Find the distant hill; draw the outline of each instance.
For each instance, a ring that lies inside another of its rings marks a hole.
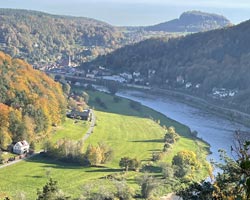
[[[184,37],[175,39],[151,39],[132,45],[121,48],[106,56],[101,56],[93,62],[87,65],[93,67],[101,65],[118,72],[126,72],[140,71],[143,75],[151,84],[163,87],[175,86],[176,82],[178,76],[182,76],[185,82],[191,82],[193,85],[200,84],[199,89],[195,90],[198,94],[205,95],[212,94],[213,88],[223,88],[237,90],[239,91],[235,97],[227,99],[233,104],[240,106],[243,111],[250,112],[250,49],[250,20],[236,26],[205,32],[188,35]],[[155,75],[148,79],[148,70],[155,70]]]
[[[70,54],[80,57],[86,53],[86,49],[90,49],[94,55],[98,55],[99,47],[103,49],[115,48],[120,45],[122,38],[122,33],[112,26],[106,23],[88,18],[52,15],[46,13],[34,11],[10,9],[0,9],[0,49],[13,56],[22,57],[31,61],[40,61],[57,60],[60,56]]]
[[[52,125],[60,124],[65,117],[66,101],[61,86],[50,78],[45,74],[37,70],[35,70],[28,64],[22,60],[18,59],[14,59],[0,51],[0,131],[0,149],[6,149],[11,142],[16,142],[24,139],[29,141],[33,141],[41,136],[45,136]]]
[[[170,21],[147,27],[146,26],[145,30],[150,31],[156,31],[175,32],[198,32],[211,30],[226,27],[232,25],[232,23],[227,19],[223,16],[215,14],[206,13],[198,11],[187,11],[189,12],[184,12],[180,17],[179,19],[175,19]]]
[[[84,17],[77,17],[54,15],[36,11],[11,9],[0,9],[0,49],[14,57],[22,58],[33,64],[37,62],[42,63],[48,63],[66,59],[68,55],[72,55],[72,59],[78,63],[87,61],[95,58],[96,56],[108,53],[127,44],[131,44],[153,37],[165,36],[172,37],[178,35],[177,33],[170,34],[166,32],[159,32],[163,27],[172,27],[171,30],[164,28],[164,31],[175,32],[194,32],[223,27],[231,23],[221,16],[196,12],[188,12],[183,14],[180,19],[167,23],[167,26],[163,24],[145,28],[141,27],[115,27],[104,22]]]

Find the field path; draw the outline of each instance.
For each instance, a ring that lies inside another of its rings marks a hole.
[[[90,110],[91,116],[91,122],[90,126],[88,130],[82,139],[83,143],[86,139],[87,140],[88,137],[93,133],[94,127],[96,123],[96,117],[93,111],[94,110]]]
[[[39,154],[41,152],[37,152],[33,154],[27,157],[26,157],[13,161],[10,162],[2,165],[1,164],[0,169],[6,167],[17,163],[22,161],[33,157]]]

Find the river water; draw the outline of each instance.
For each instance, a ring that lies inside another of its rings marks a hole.
[[[229,120],[219,117],[204,110],[196,108],[181,102],[179,102],[169,97],[164,96],[147,94],[142,92],[134,91],[124,91],[119,93],[116,95],[123,97],[139,102],[143,105],[147,106],[163,114],[168,117],[188,126],[193,131],[198,131],[198,137],[202,138],[205,141],[210,144],[212,154],[208,156],[208,160],[212,159],[219,162],[219,155],[218,150],[222,149],[226,150],[229,156],[231,156],[231,145],[233,145],[235,130],[239,130],[246,131],[250,129],[238,123],[233,122]]]

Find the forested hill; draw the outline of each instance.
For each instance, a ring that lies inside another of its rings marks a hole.
[[[145,30],[150,31],[157,31],[176,32],[198,32],[211,30],[221,28],[232,25],[230,21],[223,16],[218,15],[216,14],[206,13],[198,11],[187,11],[189,12],[184,12],[180,17],[179,19],[175,19],[170,21],[147,27],[146,26]]]
[[[32,62],[51,59],[56,59],[63,54],[70,54],[81,55],[81,52],[90,47],[95,46],[100,46],[104,48],[113,48],[120,43],[122,34],[115,28],[103,22],[88,18],[63,16],[52,15],[41,12],[24,10],[4,9],[0,9],[0,48],[11,55],[26,58]]]
[[[37,70],[34,70],[30,65],[19,59],[13,59],[9,56],[1,52],[0,53],[0,127],[0,149],[6,149],[9,144],[25,139],[25,140],[32,141],[39,136],[45,135],[52,125],[59,124],[65,116],[66,101],[60,85],[54,81],[45,74]]]
[[[112,53],[106,56],[101,56],[89,65],[93,67],[101,65],[118,72],[135,71],[139,71],[146,77],[148,77],[148,70],[156,70],[155,75],[150,77],[149,81],[153,84],[157,84],[163,86],[173,85],[176,81],[178,76],[182,76],[186,82],[190,82],[193,84],[200,84],[199,91],[206,94],[211,93],[213,88],[222,88],[235,89],[249,93],[250,77],[250,25],[250,21],[248,21],[236,26],[212,31],[193,34],[180,38],[167,40],[161,39],[152,39],[145,41],[119,49]],[[234,100],[241,103],[250,105],[250,98],[246,98],[240,91]]]

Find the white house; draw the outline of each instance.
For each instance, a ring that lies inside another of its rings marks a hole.
[[[19,155],[26,153],[30,152],[29,151],[29,147],[30,147],[27,141],[25,140],[21,141],[20,141],[15,144],[13,148],[13,152],[17,154],[21,154]]]
[[[124,73],[120,73],[120,76],[126,79],[130,80],[134,77],[131,76],[133,75],[125,72]]]
[[[139,77],[141,75],[140,72],[133,72],[133,76],[135,77]]]
[[[187,88],[188,88],[192,87],[192,83],[191,82],[187,82],[185,86]]]

